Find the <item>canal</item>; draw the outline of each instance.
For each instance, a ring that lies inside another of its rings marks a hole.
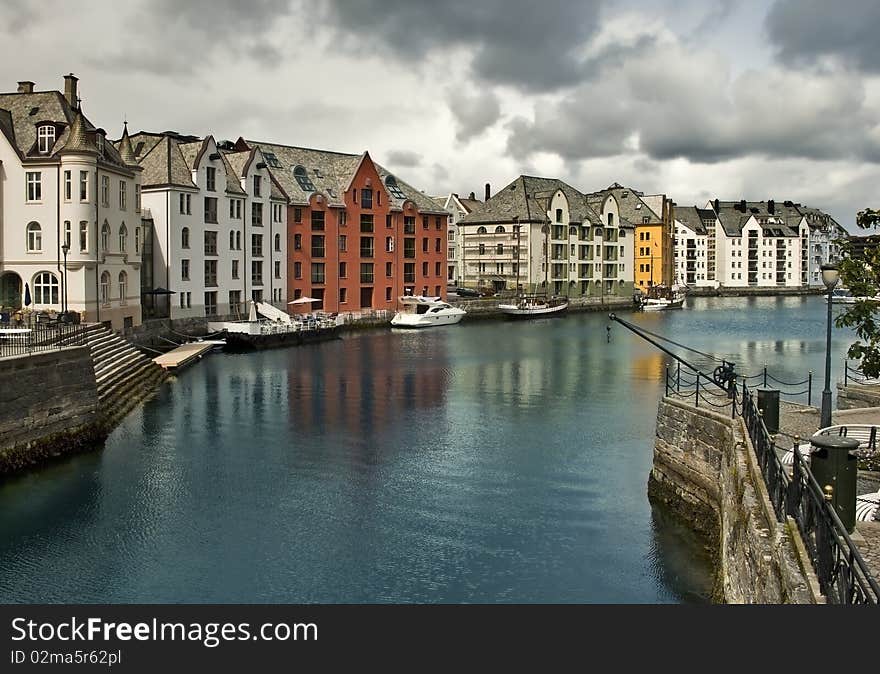
[[[360,602],[576,602],[653,603],[706,601],[712,580],[702,543],[647,502],[646,483],[651,466],[654,423],[667,357],[616,324],[607,342],[604,314],[573,314],[564,318],[522,323],[484,321],[420,332],[381,331],[348,336],[335,342],[245,355],[213,354],[163,388],[156,398],[128,416],[100,451],[76,457],[0,484],[0,602],[220,602],[239,603]],[[815,370],[814,402],[819,399],[824,358],[824,301],[816,297],[781,298],[693,298],[684,311],[627,315],[630,320],[694,347],[734,359],[741,371],[758,372],[764,363],[780,378],[796,380]],[[835,379],[850,336],[835,331]]]

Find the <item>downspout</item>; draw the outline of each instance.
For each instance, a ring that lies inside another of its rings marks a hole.
[[[95,197],[96,227],[96,263],[95,267],[96,271],[95,275],[96,287],[96,322],[100,323],[100,309],[101,303],[99,279],[100,253],[100,242],[99,207],[100,207],[98,194],[99,176],[98,168],[96,162],[96,169],[95,173],[96,177],[92,191]]]
[[[61,285],[61,293],[60,302],[62,307],[62,311],[66,311],[67,308],[64,303],[64,299],[66,288],[66,275],[62,273],[61,262],[61,232],[60,228],[61,224],[60,216],[61,190],[60,186],[61,174],[61,166],[59,161],[56,171],[56,230],[57,234],[56,255],[56,267],[62,280]]]

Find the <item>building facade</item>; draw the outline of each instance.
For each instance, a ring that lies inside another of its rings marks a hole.
[[[716,247],[715,228],[716,218],[713,210],[694,207],[681,207],[675,206],[674,247],[674,283],[691,287],[718,287],[716,276]]]
[[[235,146],[240,151],[258,149],[262,152],[270,172],[289,198],[288,215],[288,301],[315,300],[289,306],[294,313],[321,310],[340,313],[367,310],[397,310],[402,295],[446,296],[448,212],[430,198],[374,162],[366,151],[361,155],[347,154],[239,139]]]
[[[152,290],[145,290],[144,303],[150,316],[178,319],[203,317],[236,319],[248,316],[249,301],[265,302],[283,310],[287,310],[287,197],[274,181],[260,149],[236,150],[231,143],[218,144],[212,136],[201,138],[168,132],[158,134],[142,132],[129,138],[134,156],[143,170],[142,200],[152,220]]]
[[[482,203],[476,199],[475,193],[471,192],[468,198],[463,198],[454,192],[442,197],[437,197],[433,199],[449,213],[447,239],[447,283],[457,286],[461,285],[460,261],[463,255],[462,238],[459,234],[459,221]],[[489,189],[487,184],[487,195]]]
[[[96,127],[84,116],[78,96],[78,79],[72,74],[65,76],[65,91],[35,91],[33,82],[20,82],[16,93],[0,94],[0,303],[7,312],[22,309],[78,312],[82,321],[105,323],[115,331],[141,324],[140,275],[142,238],[141,219],[141,172],[137,164],[108,141],[104,130]]]

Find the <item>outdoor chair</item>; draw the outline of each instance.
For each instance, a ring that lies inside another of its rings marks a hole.
[[[873,521],[880,506],[880,489],[877,492],[861,495],[856,498],[856,521]]]

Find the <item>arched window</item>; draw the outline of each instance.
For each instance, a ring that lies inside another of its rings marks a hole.
[[[572,236],[577,236],[577,227],[575,226],[571,226],[569,230],[569,234]]]
[[[100,287],[100,297],[102,304],[109,304],[110,300],[110,290],[111,278],[109,272],[105,271],[101,274]]]
[[[298,164],[293,170],[293,175],[301,189],[306,192],[315,192],[315,187],[308,176],[306,168]]]
[[[123,222],[120,228],[119,233],[119,252],[126,252],[127,244],[127,228]]]
[[[40,272],[33,278],[34,300],[34,305],[50,305],[59,303],[59,282],[56,276],[50,272]]]
[[[477,230],[477,234],[485,234],[488,232],[487,231],[486,227],[482,226],[480,226]]]
[[[274,249],[277,253],[281,251],[281,241],[280,234],[276,233],[274,236]]]
[[[105,252],[109,251],[110,229],[109,224],[105,221],[101,229],[101,250]]]
[[[241,231],[237,231],[236,234],[236,250],[241,250]]]
[[[54,125],[43,125],[38,128],[38,151],[42,154],[48,154],[54,145],[56,137],[56,129]]]
[[[385,182],[386,187],[393,198],[403,201],[407,198],[400,188],[394,176],[390,175],[386,177]]]
[[[619,238],[625,238],[626,234],[626,233],[625,229],[619,229]]]
[[[503,255],[503,244],[497,244],[497,246],[496,250],[498,255]]]
[[[614,224],[614,214],[612,213],[608,213],[607,216],[608,226],[613,228]]]
[[[125,271],[120,271],[118,276],[119,296],[121,302],[125,301],[127,294],[127,275]]]
[[[505,228],[502,226],[500,225],[495,228],[495,233],[497,234],[501,234],[505,233]]]
[[[181,246],[183,249],[187,249],[190,247],[189,234],[189,228],[183,227],[181,231]]]
[[[41,226],[36,222],[30,222],[27,227],[27,252],[41,252],[42,246]]]
[[[230,250],[235,250],[235,231],[230,231],[229,238],[229,242]]]

